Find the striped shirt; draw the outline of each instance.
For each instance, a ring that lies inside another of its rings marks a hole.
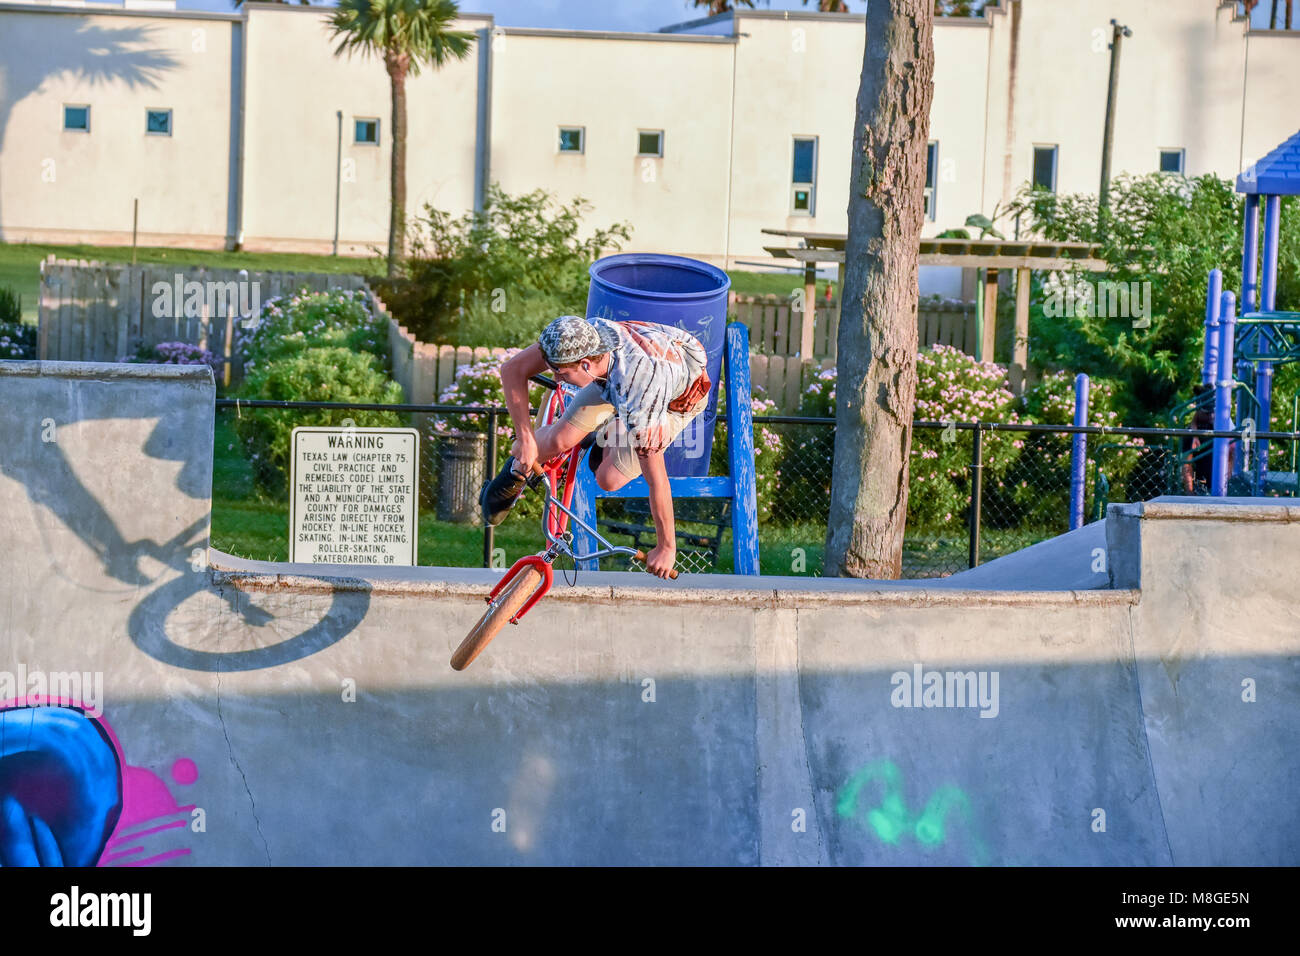
[[[613,351],[604,389],[605,398],[633,435],[635,445],[642,450],[655,451],[662,449],[662,430],[670,413],[682,413],[681,403],[671,410],[669,404],[684,397],[692,407],[707,394],[709,384],[707,378],[700,382],[707,364],[706,350],[693,335],[676,327],[637,321],[617,322],[593,317],[591,323],[611,327],[617,332],[619,344]]]

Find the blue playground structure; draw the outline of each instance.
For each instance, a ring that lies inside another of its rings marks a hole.
[[[1253,431],[1268,431],[1272,408],[1272,383],[1274,366],[1300,361],[1300,312],[1276,311],[1281,197],[1300,195],[1300,131],[1239,176],[1235,188],[1246,196],[1240,307],[1233,292],[1222,289],[1222,271],[1213,269],[1208,280],[1201,393],[1207,401],[1212,390],[1216,431],[1241,430],[1253,421]],[[1237,488],[1256,496],[1275,489],[1296,493],[1296,473],[1270,471],[1268,441],[1215,438],[1211,493],[1216,496],[1228,493],[1230,479]],[[1260,242],[1260,209],[1263,205],[1262,250]],[[1238,392],[1234,419],[1233,393]]]
[[[697,260],[667,255],[625,254],[603,258],[592,265],[587,314],[621,321],[631,319],[681,327],[697,337],[708,353],[708,373],[712,384],[706,411],[695,419],[664,454],[674,503],[689,509],[692,498],[729,502],[734,574],[759,575],[759,555],[748,332],[742,323],[726,324],[730,278],[721,270]],[[646,499],[649,491],[643,476],[610,493],[599,488],[590,467],[580,466],[572,503],[573,513],[595,527],[597,498]],[[729,476],[708,476],[720,378],[725,377]],[[573,529],[578,552],[596,551],[596,544],[579,526]],[[582,569],[596,570],[596,561],[580,563]]]

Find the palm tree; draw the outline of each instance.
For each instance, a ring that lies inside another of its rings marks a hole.
[[[472,33],[452,31],[449,27],[459,14],[455,0],[341,0],[330,21],[335,37],[342,37],[335,55],[356,50],[364,54],[382,56],[391,83],[392,95],[392,135],[390,221],[387,270],[389,277],[395,277],[405,254],[406,175],[406,81],[408,76],[417,76],[423,63],[439,68],[451,59],[464,59],[469,53],[474,37]]]
[[[693,0],[693,6],[698,7],[708,7],[708,12],[710,16],[732,11],[737,6],[743,6],[751,8],[755,6],[754,0],[733,0],[713,0]]]

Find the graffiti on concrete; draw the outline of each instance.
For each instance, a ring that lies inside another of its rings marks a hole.
[[[938,847],[948,842],[950,826],[955,821],[962,822],[974,865],[983,865],[987,856],[975,830],[969,799],[961,789],[950,783],[939,787],[919,811],[910,810],[906,802],[903,776],[897,765],[885,758],[872,762],[855,773],[839,791],[836,802],[836,814],[843,819],[856,820],[883,842],[891,846],[899,846],[907,838],[914,838],[925,850]],[[863,791],[873,784],[878,784],[878,803],[865,807]]]
[[[188,833],[189,814],[194,805],[178,805],[167,785],[153,771],[125,763],[119,743],[110,725],[74,701],[29,697],[0,704],[0,866],[144,866],[191,854],[190,848],[176,845],[181,832]],[[199,774],[192,761],[182,758],[174,763],[170,774],[177,785],[194,784]]]

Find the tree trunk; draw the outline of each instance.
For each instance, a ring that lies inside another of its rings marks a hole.
[[[390,77],[392,94],[392,142],[390,200],[390,226],[387,269],[388,278],[395,277],[405,256],[406,168],[406,153],[407,131],[405,85],[409,63],[408,56],[391,54],[386,57],[386,66]]]
[[[866,48],[858,98],[849,207],[843,309],[838,334],[836,435],[825,565],[825,574],[878,578],[899,577],[907,506],[910,446],[916,383],[919,242],[923,223],[923,197],[934,68],[932,0],[871,0],[866,13]]]

